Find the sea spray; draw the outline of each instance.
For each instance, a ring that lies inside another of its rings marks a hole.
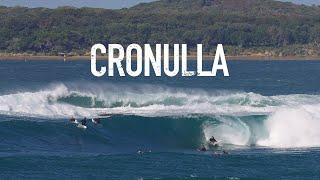
[[[266,120],[265,125],[268,131],[268,138],[257,142],[258,145],[264,146],[279,147],[283,148],[294,147],[316,147],[320,146],[320,133],[319,129],[320,125],[320,117],[313,113],[308,112],[307,110],[302,107],[298,108],[282,108],[273,113],[270,117]]]
[[[210,121],[206,122],[203,126],[203,130],[205,137],[206,141],[208,142],[211,137],[213,136],[221,141],[220,144],[228,144],[245,146],[249,144],[249,142],[251,134],[249,126],[245,123],[239,118],[233,118],[220,116],[216,119],[220,120],[218,122],[214,122]]]

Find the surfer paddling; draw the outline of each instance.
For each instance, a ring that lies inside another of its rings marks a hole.
[[[83,129],[87,129],[87,125],[86,127],[87,123],[87,119],[85,116],[85,118],[81,120],[80,124],[77,125],[77,127]]]
[[[87,126],[87,118],[86,117],[80,121],[80,122],[73,117],[72,116],[69,120],[70,122],[76,124],[78,128],[86,129],[87,128],[86,124]]]
[[[86,126],[87,122],[87,118],[85,116],[85,118],[81,120],[81,125]]]
[[[198,151],[202,152],[206,152],[207,150],[205,146],[203,144],[201,148],[198,148]]]
[[[76,121],[77,120],[73,117],[72,117],[68,120],[72,123],[75,123]]]
[[[222,150],[222,152],[214,152],[213,155],[215,157],[219,157],[225,155],[229,155],[229,151],[228,153],[226,150]]]
[[[73,117],[72,116],[69,120],[69,122],[79,124],[86,126],[86,125],[88,121],[86,117],[80,121],[80,123]],[[94,124],[100,124],[101,122],[101,118],[93,118],[91,119]]]
[[[78,120],[72,116],[69,120],[70,123],[79,124]]]

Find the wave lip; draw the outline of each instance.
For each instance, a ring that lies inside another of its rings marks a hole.
[[[65,117],[69,117],[72,115],[77,115],[86,116],[91,114],[87,109],[70,105],[66,103],[56,103],[56,99],[70,93],[65,85],[59,85],[50,90],[48,89],[35,92],[23,92],[12,94],[0,96],[0,113],[8,115],[13,115],[17,116],[24,115],[22,116],[43,117],[58,118]]]
[[[294,106],[299,106],[305,104],[315,104],[320,101],[320,96],[316,95],[291,95],[269,96],[263,96],[259,94],[240,92],[229,92],[223,91],[215,92],[211,92],[198,89],[186,90],[166,87],[150,86],[142,85],[138,87],[134,87],[126,85],[100,84],[92,84],[84,86],[79,84],[73,85],[74,84],[53,84],[36,92],[21,92],[0,96],[0,113],[10,115],[20,115],[48,117],[53,117],[88,116],[95,116],[100,113],[132,114],[146,116],[166,116],[175,115],[198,114],[239,116],[252,115],[267,115],[276,111],[279,107]]]
[[[255,93],[215,91],[211,92],[197,89],[187,90],[164,87],[140,85],[138,88],[124,85],[95,84],[86,86],[65,84],[55,84],[35,92],[20,92],[12,94],[0,96],[0,113],[10,115],[20,115],[48,117],[53,117],[88,116],[95,116],[100,113],[132,114],[146,116],[165,116],[176,115],[197,114],[225,115],[236,116],[270,114],[282,106],[290,106],[304,104],[313,104],[320,101],[320,96],[314,95],[297,95],[275,96],[263,96]],[[121,90],[126,89],[126,91]]]

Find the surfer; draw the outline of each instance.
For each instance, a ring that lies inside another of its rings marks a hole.
[[[229,151],[228,153],[226,150],[222,150],[222,152],[214,152],[213,155],[215,157],[219,157],[225,155],[229,155]]]
[[[204,145],[203,144],[202,147],[197,150],[203,152],[207,151],[206,147]]]
[[[151,153],[152,151],[151,150],[145,151],[144,151],[140,149],[137,151],[137,154],[142,155],[146,153]]]
[[[223,154],[226,155],[227,155],[229,154],[230,153],[225,150],[223,150]]]
[[[84,126],[86,126],[87,122],[87,118],[85,116],[85,118],[81,120],[81,124]]]
[[[70,120],[70,122],[74,123],[76,120],[74,117],[71,117]]]
[[[217,141],[214,137],[213,135],[209,140],[212,144],[218,143],[217,142]]]

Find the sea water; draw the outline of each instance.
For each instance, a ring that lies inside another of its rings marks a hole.
[[[195,178],[204,177],[230,179],[245,178],[296,179],[294,178],[317,179],[320,175],[320,82],[320,61],[228,61],[230,77],[224,77],[220,74],[216,77],[155,77],[94,77],[90,70],[90,61],[11,61],[0,61],[0,178],[57,179],[96,179],[114,179]],[[89,118],[108,113],[114,116],[102,120],[100,126],[89,122],[87,130],[80,129],[67,121],[72,116],[79,119],[85,117]],[[221,142],[219,147],[211,147],[206,143],[212,135]],[[207,146],[210,150],[204,153],[196,150],[203,145]],[[189,68],[196,68],[196,62],[190,61]],[[205,68],[210,68],[211,62],[204,62]],[[223,154],[223,149],[230,154]]]

